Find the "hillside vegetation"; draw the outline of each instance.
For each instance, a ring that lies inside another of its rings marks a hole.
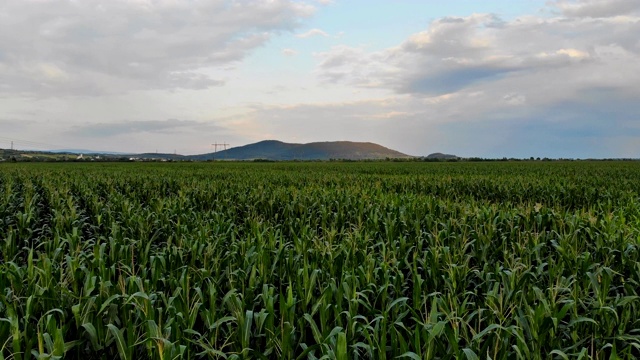
[[[325,160],[336,159],[359,160],[374,159],[397,158],[409,158],[410,156],[374,143],[341,141],[335,142],[319,142],[304,144],[298,144],[286,143],[274,140],[267,140],[256,143],[208,154],[198,155],[189,157],[190,159],[199,160],[221,159],[234,160],[252,160],[256,159],[277,160]]]

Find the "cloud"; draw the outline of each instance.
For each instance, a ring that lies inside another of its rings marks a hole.
[[[315,28],[303,33],[301,33],[296,35],[296,37],[301,38],[308,38],[318,36],[328,37],[330,35],[324,31],[320,29]]]
[[[24,132],[28,127],[29,125],[33,125],[34,122],[31,120],[24,120],[17,117],[12,117],[8,118],[4,117],[0,117],[0,126],[3,130],[3,134],[0,134],[0,137],[5,136],[8,134],[13,132],[16,133]]]
[[[314,55],[319,61],[316,72],[320,79],[328,83],[339,83],[353,85],[360,87],[385,87],[389,88],[398,71],[397,64],[390,60],[386,52],[368,53],[363,47],[352,47],[344,45],[339,45],[331,48],[329,51],[316,53]]]
[[[526,96],[516,93],[509,93],[503,96],[503,100],[507,103],[513,105],[522,105],[526,103]]]
[[[403,111],[389,111],[389,112],[370,115],[371,118],[376,119],[385,119],[402,118],[406,118],[415,115],[415,113],[411,113]]]
[[[286,49],[282,49],[282,54],[286,56],[294,56],[298,54],[298,51],[297,51],[293,49],[285,48]]]
[[[556,7],[562,14],[568,17],[583,17],[598,18],[619,16],[640,12],[640,2],[633,0],[579,0],[577,1],[565,0],[554,1],[552,5]]]
[[[505,21],[493,14],[476,14],[464,17],[449,17],[434,20],[426,30],[409,36],[406,40],[394,47],[372,52],[362,48],[341,45],[315,55],[318,59],[317,73],[324,82],[344,84],[367,88],[385,88],[401,93],[431,96],[464,91],[477,91],[491,83],[511,83],[510,79],[527,79],[533,74],[538,81],[529,91],[544,87],[545,79],[553,81],[559,76],[564,82],[563,88],[577,90],[586,86],[598,86],[611,83],[616,74],[640,74],[640,64],[635,60],[640,53],[640,45],[635,34],[640,33],[640,16],[629,14],[624,17],[597,19],[574,17],[557,17],[547,18],[530,16]],[[630,87],[639,76],[631,75],[625,80],[617,78],[622,86]],[[594,74],[600,74],[597,82]],[[587,78],[594,80],[588,84]]]
[[[478,153],[485,152],[523,157],[536,156],[585,158],[590,157],[630,157],[637,158],[640,151],[640,130],[636,124],[640,123],[640,108],[634,104],[628,96],[617,91],[609,89],[584,91],[574,98],[562,100],[544,107],[531,107],[525,112],[518,113],[506,122],[486,119],[482,122],[465,123],[465,130],[458,127],[453,130],[469,134],[475,133],[490,137],[480,146],[476,145]],[[492,135],[492,130],[502,134],[499,136]],[[629,141],[635,137],[635,146]]]
[[[303,19],[311,15],[314,10],[312,6],[290,0],[252,1],[233,1],[205,0],[196,2],[119,0],[106,2],[95,0],[78,1],[66,0],[5,0],[0,3],[0,93],[45,97],[53,96],[118,94],[133,90],[178,89],[198,89],[223,85],[225,80],[211,70],[225,67],[244,58],[253,50],[263,45],[279,33],[294,31]]]
[[[210,132],[223,130],[223,128],[209,123],[185,120],[169,119],[167,120],[129,121],[116,122],[112,123],[93,123],[76,126],[68,131],[70,135],[85,137],[113,137],[121,135],[127,135],[145,133],[173,133],[186,131],[190,132],[197,131],[208,131]]]

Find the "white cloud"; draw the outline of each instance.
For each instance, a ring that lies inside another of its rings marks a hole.
[[[298,51],[288,48],[284,48],[286,49],[282,49],[282,54],[286,56],[294,56],[298,54]]]
[[[569,56],[571,58],[582,59],[586,59],[590,57],[589,53],[582,51],[574,49],[561,49],[557,51],[556,50],[556,54]]]
[[[276,34],[297,29],[301,20],[311,15],[314,10],[312,6],[290,0],[240,1],[203,0],[198,2],[121,0],[105,2],[96,0],[75,1],[71,0],[5,0],[0,3],[0,75],[3,85],[0,92],[42,97],[53,96],[114,94],[135,90],[174,89],[201,89],[224,84],[225,79],[213,75],[209,69],[221,68],[242,59],[254,49],[265,44]]]
[[[303,33],[301,33],[296,35],[296,37],[301,38],[308,38],[318,36],[328,37],[330,35],[324,31],[320,29],[315,28]]]
[[[341,83],[364,87],[388,88],[400,93],[439,95],[470,89],[480,89],[490,83],[506,83],[510,78],[525,79],[533,73],[540,83],[529,90],[534,92],[536,86],[540,87],[547,78],[560,76],[565,84],[563,88],[577,89],[585,85],[584,78],[592,77],[593,71],[615,77],[617,73],[640,74],[640,64],[633,60],[640,54],[636,34],[640,32],[640,17],[628,15],[627,19],[601,19],[525,17],[506,22],[493,15],[476,14],[466,17],[437,19],[424,31],[413,35],[397,46],[379,51],[369,52],[364,49],[338,45],[326,52],[316,54],[319,59],[317,70],[321,79],[331,83]],[[625,81],[630,86],[638,76],[632,75]],[[603,85],[612,82],[606,79],[601,79]]]
[[[404,111],[388,111],[390,112],[376,114],[372,115],[368,115],[369,118],[378,119],[385,119],[402,118],[406,118],[411,116],[415,114]]]
[[[507,103],[513,105],[522,105],[526,103],[526,96],[516,93],[510,93],[505,95],[504,94],[503,100]]]

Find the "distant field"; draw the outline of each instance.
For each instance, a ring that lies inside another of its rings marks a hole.
[[[6,163],[0,164],[0,358],[131,359],[321,359],[579,359],[640,358],[640,162],[347,163],[55,163]]]

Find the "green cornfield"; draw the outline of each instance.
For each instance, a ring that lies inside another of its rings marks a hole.
[[[399,163],[121,163],[0,164],[0,359],[591,359],[640,359],[640,162],[575,162]]]

